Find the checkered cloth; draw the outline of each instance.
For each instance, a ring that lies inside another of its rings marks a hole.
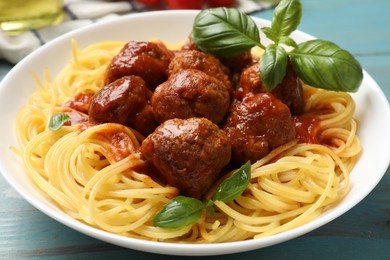
[[[63,9],[65,14],[65,18],[63,22],[59,24],[38,29],[25,32],[16,36],[9,36],[0,30],[0,59],[4,59],[14,64],[18,62],[35,49],[55,38],[67,32],[102,20],[115,19],[117,16],[134,13],[167,9],[163,0],[160,5],[151,7],[143,5],[134,0],[122,1],[96,0],[64,0],[64,5]],[[265,0],[238,0],[235,7],[243,12],[250,13],[272,7],[275,1]]]

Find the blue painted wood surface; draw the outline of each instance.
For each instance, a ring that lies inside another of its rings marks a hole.
[[[376,188],[360,203],[350,211],[328,224],[308,234],[287,242],[266,248],[238,254],[223,256],[224,259],[382,259],[390,259],[390,171],[388,170],[384,177]],[[25,258],[48,259],[94,259],[98,258],[155,259],[180,259],[177,257],[151,254],[114,246],[86,236],[70,229],[55,221],[38,211],[21,198],[0,175],[0,258],[19,259]],[[302,21],[299,29],[320,38],[335,42],[344,48],[352,52],[381,87],[389,100],[390,97],[390,0],[302,0],[304,11]],[[13,67],[9,64],[0,60],[0,79]],[[272,9],[252,14],[269,20],[272,16]],[[216,257],[206,257],[202,259],[212,259]]]

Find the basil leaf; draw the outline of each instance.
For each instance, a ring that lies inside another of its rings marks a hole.
[[[288,60],[288,56],[284,48],[278,45],[270,44],[266,48],[263,54],[260,59],[260,72],[262,81],[266,89],[269,91],[273,90],[283,79],[286,73],[286,69]]]
[[[268,39],[272,40],[274,42],[278,42],[278,38],[279,38],[277,34],[270,28],[272,27],[265,27],[261,28],[261,29],[265,35],[266,35]]]
[[[279,41],[280,44],[285,44],[283,45],[289,46],[294,48],[298,47],[298,45],[292,38],[287,36],[284,36],[280,38]]]
[[[188,197],[182,196],[178,196],[173,199],[160,210],[153,220],[153,224],[158,227],[167,228],[177,228],[194,223],[198,219],[200,218],[203,208],[203,204],[200,200]]]
[[[358,90],[363,78],[362,68],[359,62],[347,51],[342,49],[334,43],[317,39],[301,43],[293,50],[289,53],[291,58],[292,64],[295,72],[305,83],[315,87],[331,90],[354,92]]]
[[[50,130],[55,131],[62,127],[64,123],[68,121],[70,118],[70,116],[68,114],[64,113],[58,113],[54,115],[50,118],[50,119],[48,127]]]
[[[218,187],[213,199],[218,200],[224,202],[229,202],[240,196],[247,187],[249,183],[250,179],[251,163],[248,161],[236,171],[233,175],[228,178]]]
[[[207,215],[210,216],[214,216],[215,212],[214,203],[212,200],[208,200],[205,204],[205,206],[204,206],[206,210]]]
[[[282,0],[276,7],[273,13],[273,16],[271,24],[271,32],[272,33],[268,32],[267,37],[269,36],[273,37],[269,39],[273,40],[276,43],[278,43],[280,38],[285,36],[289,36],[294,30],[296,30],[300,22],[302,15],[302,6],[299,0]]]
[[[233,8],[213,8],[201,11],[196,17],[193,26],[192,39],[199,49],[213,55],[222,57],[239,55],[253,47],[260,44],[260,40],[259,31],[255,23],[251,17]]]

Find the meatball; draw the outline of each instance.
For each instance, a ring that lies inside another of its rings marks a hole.
[[[181,51],[176,53],[169,66],[169,75],[172,75],[182,70],[187,69],[196,69],[204,72],[211,76],[216,78],[221,81],[224,85],[229,91],[229,93],[232,93],[232,88],[231,83],[229,80],[229,71],[218,59],[213,56],[200,51],[194,50],[189,50],[187,51]]]
[[[271,93],[260,93],[255,95],[251,94],[246,95],[242,101],[233,104],[227,117],[223,127],[229,138],[232,148],[232,159],[237,163],[242,164],[249,160],[253,163],[262,158],[272,150],[283,144],[287,143],[295,138],[295,132],[294,121],[288,107],[278,99],[274,97]]]
[[[109,84],[104,87],[92,97],[88,110],[89,118],[91,123],[107,123],[105,122],[117,123],[132,127],[143,135],[146,135],[154,131],[157,125],[154,119],[153,112],[150,102],[152,92],[146,88],[145,82],[141,77],[135,76],[125,76]]]
[[[177,118],[204,117],[217,124],[221,122],[228,111],[230,103],[229,93],[220,81],[199,70],[191,69],[182,70],[171,76],[168,80],[157,87],[151,99],[154,115],[157,122],[161,123],[168,119]]]
[[[284,78],[280,84],[274,89],[270,92],[274,95],[289,107],[290,110],[293,115],[298,115],[303,113],[304,107],[303,89],[300,81],[293,70],[293,69],[290,63],[287,67],[286,74]],[[240,99],[248,93],[252,93],[255,94],[268,92],[263,84],[259,70],[259,65],[257,63],[243,70],[238,85],[238,89],[236,93],[236,98]]]
[[[142,77],[145,81],[147,86],[150,90],[154,90],[155,87],[166,80],[168,76],[168,67],[174,54],[172,51],[168,50],[164,44],[160,42],[143,42],[129,41],[122,49],[112,60],[107,69],[106,78],[106,84],[110,83],[117,79],[127,75],[136,75]]]
[[[259,64],[257,63],[243,70],[240,76],[240,77],[239,81],[237,85],[237,89],[235,93],[235,97],[240,100],[247,94],[250,93],[256,94],[259,93],[266,93],[267,91],[262,81],[259,69]]]
[[[244,68],[248,67],[257,62],[258,62],[258,60],[252,57],[251,49],[241,54],[235,56],[225,57],[218,57],[222,65],[226,66],[229,70],[224,69],[225,71],[229,71],[230,73],[230,78],[234,77],[233,81],[237,78],[237,74],[239,75]],[[184,44],[181,49],[186,51],[190,50],[194,50],[201,51],[192,40],[191,34],[187,40]]]
[[[219,176],[221,169],[229,163],[231,156],[231,147],[225,132],[218,128],[218,126],[204,118],[200,118],[176,119],[167,120],[143,141],[140,148],[141,153],[147,160],[155,171],[157,176],[165,183],[178,188],[183,195],[200,199],[210,188]]]
[[[243,69],[248,67],[258,62],[255,58],[252,57],[252,55],[251,50],[247,50],[249,51],[246,51],[241,54],[235,56],[223,57],[220,58],[221,63],[229,68],[231,72],[238,73],[240,73]]]

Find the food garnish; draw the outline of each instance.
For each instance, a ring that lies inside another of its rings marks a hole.
[[[50,119],[50,121],[48,127],[50,130],[55,131],[61,128],[70,118],[70,117],[68,114],[64,113],[56,113],[58,114],[54,114]]]
[[[235,56],[247,51],[253,47],[257,46],[265,50],[264,54],[260,57],[259,68],[263,82],[268,91],[274,89],[282,80],[286,72],[287,62],[291,61],[294,71],[303,82],[314,87],[337,91],[356,92],[361,84],[363,77],[362,67],[352,54],[332,42],[316,39],[298,43],[289,35],[296,30],[300,22],[302,14],[302,6],[299,0],[282,0],[274,10],[271,26],[262,28],[265,36],[273,42],[266,46],[261,43],[259,30],[250,16],[233,8],[214,8],[201,11],[196,17],[193,26],[192,41],[203,51],[219,57]]]
[[[234,200],[243,193],[250,181],[251,163],[249,161],[242,166],[231,176],[223,181],[218,187],[214,195],[213,200],[209,200],[204,203],[200,200],[194,198],[183,196],[177,196],[164,206],[158,213],[153,220],[154,225],[163,228],[177,228],[194,223],[199,219],[203,210],[205,209],[208,215],[214,214],[213,201],[221,201],[226,203]]]

